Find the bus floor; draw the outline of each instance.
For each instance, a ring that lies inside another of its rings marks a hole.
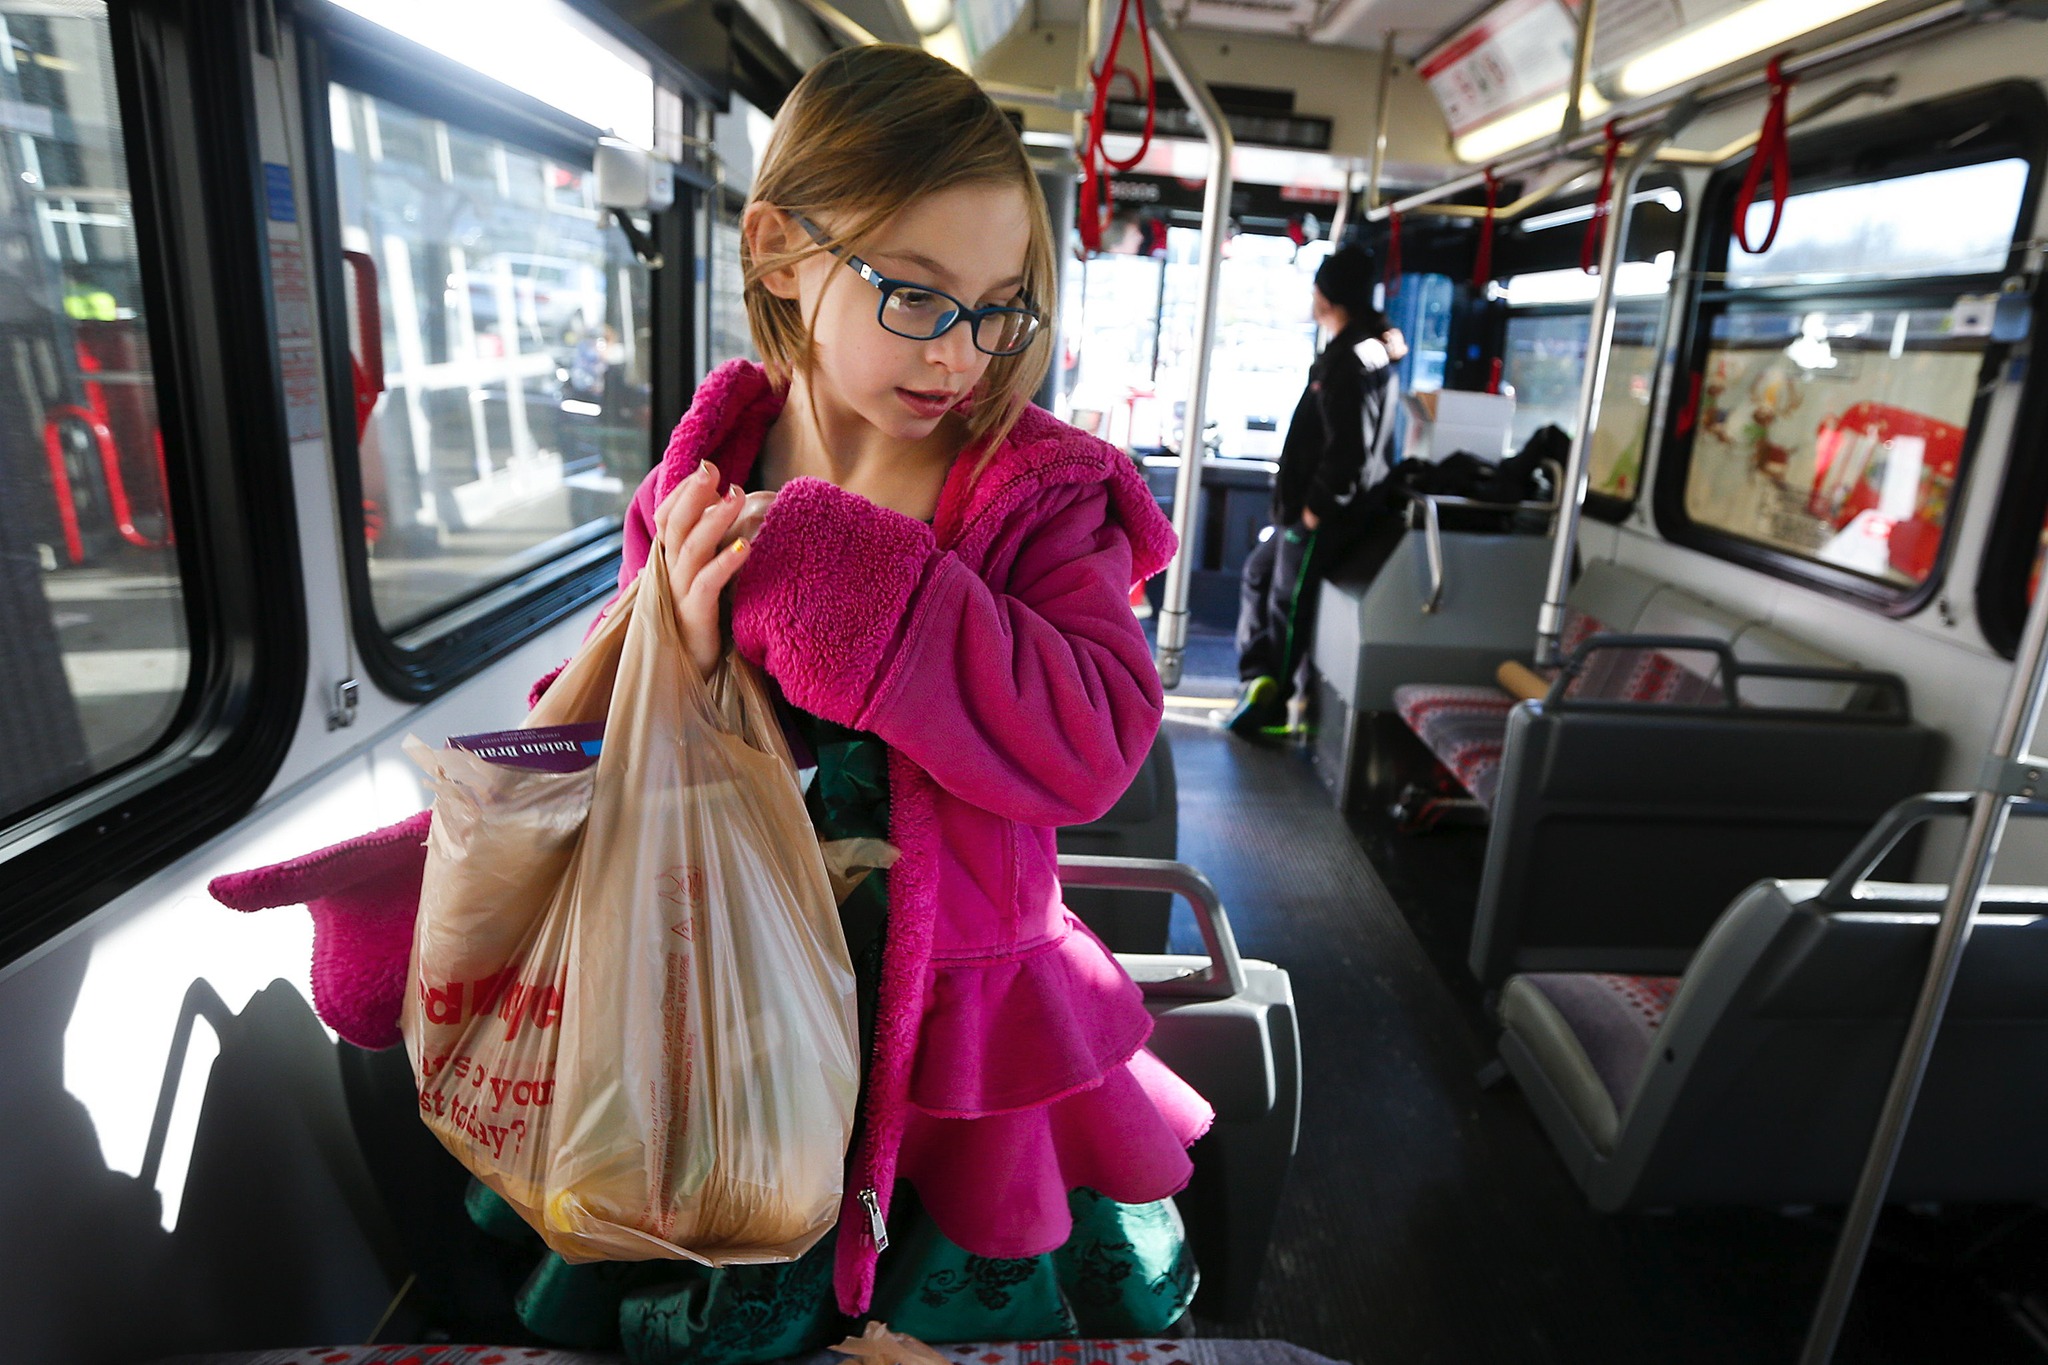
[[[1252,1321],[1195,1320],[1199,1335],[1276,1337],[1360,1365],[1489,1362],[1788,1362],[1795,1359],[1834,1241],[1838,1209],[1799,1216],[1744,1208],[1611,1217],[1590,1211],[1512,1083],[1482,1091],[1475,1074],[1491,1058],[1494,1034],[1460,958],[1478,873],[1473,830],[1441,840],[1410,840],[1367,812],[1350,825],[1335,812],[1299,751],[1247,743],[1220,732],[1198,698],[1230,692],[1229,679],[1189,678],[1168,713],[1180,791],[1180,855],[1218,885],[1243,951],[1290,970],[1300,1018],[1305,1090],[1300,1142]],[[1837,1359],[1843,1365],[2043,1360],[2042,1335],[2026,1321],[2048,1298],[2048,1219],[2030,1207],[1886,1215]],[[1185,908],[1176,911],[1174,951],[1201,950]]]

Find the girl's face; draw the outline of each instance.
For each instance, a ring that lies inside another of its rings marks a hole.
[[[980,381],[993,357],[975,347],[970,323],[964,319],[941,336],[921,341],[895,335],[878,322],[879,291],[833,254],[823,252],[763,280],[772,293],[798,300],[804,318],[811,319],[814,356],[811,384],[822,414],[841,420],[856,416],[890,439],[922,442]],[[1021,187],[997,182],[956,186],[921,199],[889,220],[858,255],[883,276],[947,293],[970,308],[1019,304],[1031,225],[1029,200]],[[780,214],[790,248],[810,243],[800,226]],[[826,214],[818,222],[828,232],[844,229],[844,221]],[[994,322],[984,326],[984,337],[995,344]]]

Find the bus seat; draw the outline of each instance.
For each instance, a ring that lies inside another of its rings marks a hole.
[[[1516,971],[1595,971],[1666,974],[1681,970],[1723,908],[1740,889],[1761,877],[1822,875],[1853,847],[1860,833],[1896,802],[1932,780],[1943,737],[1910,719],[1902,682],[1888,675],[1812,668],[1793,678],[1766,671],[1766,682],[1849,683],[1849,692],[1884,692],[1890,708],[1865,712],[1747,705],[1752,666],[1722,656],[1734,695],[1704,697],[1690,705],[1631,704],[1560,696],[1517,704],[1508,715],[1468,962],[1480,982],[1493,987]]]
[[[1945,887],[1864,882],[1847,908],[1829,901],[1819,880],[1760,882],[1735,898],[1681,978],[1631,978],[1582,973],[1520,975],[1510,979],[1499,1000],[1502,1058],[1591,1204],[1602,1211],[1727,1203],[1770,1205],[1844,1202],[1853,1190],[1921,985]],[[2048,888],[1991,888],[1966,953],[1890,1193],[1898,1201],[2037,1201],[2048,1196],[2048,1094],[2013,1080],[2048,1069]]]
[[[1182,864],[1061,857],[1060,875],[1063,886],[1143,886],[1185,896],[1193,907],[1208,955],[1120,954],[1118,959],[1139,984],[1155,1025],[1147,1047],[1212,1104],[1216,1122],[1190,1149],[1195,1173],[1177,1201],[1203,1278],[1197,1306],[1206,1315],[1235,1320],[1249,1315],[1298,1137],[1301,1100],[1300,1042],[1290,979],[1284,968],[1239,957],[1223,906],[1205,877]]]
[[[1568,603],[1579,611],[1614,625],[1616,629],[1633,629],[1645,606],[1663,585],[1660,581],[1611,561],[1596,560],[1587,564],[1567,595]]]
[[[1312,650],[1312,698],[1318,720],[1311,755],[1317,774],[1340,808],[1347,806],[1365,759],[1367,716],[1394,710],[1396,687],[1419,678],[1455,687],[1490,683],[1502,659],[1525,649],[1541,598],[1549,541],[1539,536],[1449,531],[1442,533],[1443,594],[1435,612],[1424,611],[1432,582],[1423,532],[1405,530],[1389,554],[1363,554],[1358,565],[1348,563],[1320,585],[1319,612]]]
[[[1170,739],[1163,727],[1128,789],[1111,810],[1093,823],[1059,829],[1056,839],[1059,854],[1106,856],[1172,860],[1177,857],[1178,808],[1176,775]],[[1143,890],[1074,887],[1065,894],[1066,906],[1115,953],[1164,953],[1168,947],[1172,893]]]

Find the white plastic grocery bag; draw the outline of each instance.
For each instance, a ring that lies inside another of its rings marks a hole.
[[[429,774],[435,814],[401,1025],[419,1088],[422,1117],[452,1151],[570,1260],[684,1258],[713,1265],[794,1260],[836,1221],[859,1081],[853,977],[828,874],[761,676],[735,655],[703,680],[683,653],[658,542],[646,568],[528,716],[527,727],[603,721],[605,729],[596,765],[574,772],[535,771],[409,740],[407,749]]]

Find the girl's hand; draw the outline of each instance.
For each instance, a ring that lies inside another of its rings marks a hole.
[[[746,557],[748,540],[734,531],[749,500],[735,488],[720,496],[715,468],[705,460],[661,502],[654,514],[655,534],[664,551],[671,596],[686,655],[701,675],[709,675],[723,652],[720,605],[721,594]]]

